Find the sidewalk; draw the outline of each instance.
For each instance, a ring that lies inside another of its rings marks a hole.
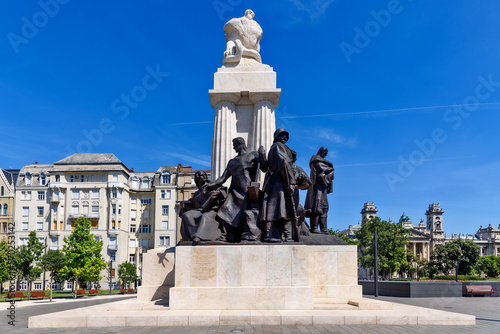
[[[481,297],[443,298],[413,298],[381,297],[377,299],[398,303],[435,309],[445,311],[476,315],[476,326],[383,326],[379,325],[361,326],[247,326],[191,327],[165,327],[161,328],[143,327],[124,327],[93,329],[82,328],[64,329],[27,329],[27,317],[83,307],[127,299],[135,296],[113,296],[109,298],[89,298],[51,303],[43,303],[37,304],[34,300],[30,305],[20,306],[16,313],[16,327],[8,326],[7,322],[6,311],[2,310],[0,314],[0,332],[5,333],[68,333],[69,331],[73,334],[88,333],[118,333],[123,334],[148,333],[179,333],[184,334],[204,333],[211,334],[240,332],[257,334],[294,333],[300,334],[305,333],[319,334],[326,333],[374,333],[378,334],[393,333],[408,333],[412,334],[430,333],[434,334],[449,333],[457,334],[464,333],[498,333],[500,326],[500,298]],[[4,303],[4,308],[8,307],[8,303]]]

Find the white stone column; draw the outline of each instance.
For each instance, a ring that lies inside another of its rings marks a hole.
[[[273,102],[266,100],[260,100],[255,103],[254,108],[252,131],[250,135],[249,142],[249,147],[251,151],[256,151],[262,145],[267,151],[271,146],[273,142],[273,134],[276,128],[275,123],[275,119],[274,106]]]
[[[236,136],[236,111],[235,102],[224,100],[217,103],[215,107],[214,127],[213,134],[212,160],[211,165],[211,173],[212,180],[215,180],[221,176],[228,162],[235,154],[232,145],[232,141]]]

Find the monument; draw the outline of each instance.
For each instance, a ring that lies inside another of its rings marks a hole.
[[[254,12],[248,9],[243,17],[231,19],[224,27],[225,37],[227,42],[223,60],[223,66],[217,70],[214,76],[214,88],[208,92],[212,108],[215,107],[211,171],[212,179],[215,180],[221,176],[229,161],[233,155],[232,140],[237,137],[243,138],[247,144],[249,151],[256,151],[262,145],[267,152],[273,143],[273,134],[275,130],[275,108],[279,103],[281,89],[276,88],[276,74],[270,66],[263,64],[259,53],[262,30],[259,24],[253,20]]]
[[[311,160],[311,181],[301,168],[295,165],[297,153],[286,145],[289,135],[285,129],[275,129],[274,108],[279,102],[280,90],[276,88],[276,73],[267,65],[263,65],[259,54],[262,31],[251,10],[247,10],[243,17],[230,20],[224,27],[227,42],[222,67],[215,73],[213,90],[209,92],[211,103],[215,110],[212,161],[213,182],[207,183],[206,174],[198,173],[196,180],[199,189],[191,200],[182,204],[183,237],[193,243],[169,249],[153,249],[144,254],[143,269],[143,285],[139,287],[137,301],[127,301],[81,309],[77,313],[72,310],[29,318],[29,327],[188,326],[259,325],[440,324],[474,324],[474,317],[407,306],[397,308],[391,303],[362,299],[362,286],[357,284],[357,247],[352,245],[313,245],[300,242],[299,229],[305,211],[298,204],[298,190],[313,186],[308,214],[314,217],[311,235],[326,236],[316,230],[318,225],[325,229],[328,204],[324,197],[331,189],[334,168],[325,158],[327,151],[324,147]],[[241,244],[235,229],[248,237],[255,236],[257,217],[262,224],[263,243]],[[259,170],[267,173],[261,190],[255,188]],[[203,239],[214,239],[220,235],[226,244],[203,244]],[[223,185],[231,176],[231,184],[227,190]],[[237,154],[234,158],[233,147]]]

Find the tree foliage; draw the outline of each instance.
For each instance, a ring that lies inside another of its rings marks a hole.
[[[39,266],[39,262],[42,254],[45,247],[38,239],[35,231],[31,231],[29,234],[29,238],[27,244],[17,248],[17,253],[15,257],[15,261],[17,269],[19,274],[27,280],[27,289],[29,294],[30,288],[30,282],[40,277],[40,276],[43,271]]]
[[[62,274],[74,274],[76,278],[76,282],[83,281],[99,281],[101,278],[100,271],[104,269],[106,265],[101,253],[103,242],[97,241],[91,233],[91,222],[83,217],[79,217],[75,223],[75,228],[68,238],[64,238],[65,245],[63,246],[63,250],[66,256],[66,263],[62,270]],[[76,287],[75,289],[75,299],[76,297]]]
[[[500,258],[499,256],[491,255],[486,255],[488,256],[483,256],[479,259],[478,264],[479,270],[484,273],[489,277],[495,277],[499,275],[500,275]]]
[[[136,270],[136,266],[133,264],[129,262],[124,262],[119,265],[118,270],[118,276],[123,282],[124,283],[135,281],[137,278]]]
[[[4,240],[3,239],[0,243],[0,284],[9,280],[10,276],[10,265],[9,260],[8,245],[6,241]]]
[[[455,261],[458,261],[458,274],[463,275],[468,275],[472,273],[480,258],[480,248],[473,241],[467,240],[458,239],[443,245],[437,245],[431,254],[430,260],[428,264],[429,275],[432,277],[437,273],[441,273],[448,275],[455,266]]]
[[[64,267],[66,263],[66,259],[64,253],[58,250],[50,250],[41,257],[40,263],[40,267],[45,271],[50,271],[50,302],[52,302],[52,285],[54,274],[60,270]]]
[[[400,225],[381,220],[378,216],[374,218],[363,222],[361,228],[356,232],[356,236],[362,249],[359,264],[365,268],[374,267],[374,231],[377,230],[378,265],[380,272],[398,271],[405,266],[407,255],[405,248],[408,243],[407,230]]]

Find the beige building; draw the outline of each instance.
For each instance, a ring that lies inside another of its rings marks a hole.
[[[13,219],[14,213],[14,206],[15,186],[18,176],[19,170],[13,169],[6,170],[4,169],[0,169],[0,241],[7,241],[9,228],[12,229],[14,221]]]
[[[113,281],[117,281],[117,269],[119,264],[128,261],[137,264],[139,277],[142,273],[142,254],[154,247],[169,247],[176,244],[175,203],[175,167],[162,167],[156,172],[138,173],[131,170],[113,154],[76,154],[49,165],[32,164],[22,168],[16,190],[16,245],[26,244],[29,231],[36,230],[38,238],[50,249],[62,249],[65,237],[69,236],[74,228],[75,221],[82,216],[90,220],[95,238],[103,241],[103,256],[106,261],[113,261],[114,274]],[[109,277],[104,269],[100,285],[104,288],[108,287]],[[43,283],[41,279],[34,282],[33,289],[37,290],[42,289]]]

